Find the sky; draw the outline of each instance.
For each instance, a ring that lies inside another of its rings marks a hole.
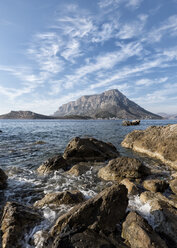
[[[118,89],[131,100],[148,110],[155,113],[164,112],[173,114],[177,112],[177,0],[59,0],[0,0],[0,115],[15,110],[29,110],[43,114],[53,114],[60,105],[77,99],[83,95],[97,94],[110,89]]]

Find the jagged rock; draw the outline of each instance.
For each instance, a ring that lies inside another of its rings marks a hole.
[[[128,190],[128,194],[133,194],[134,195],[139,193],[139,191],[136,185],[128,179],[126,178],[124,179],[119,183],[124,185],[125,185],[125,186],[127,189]]]
[[[65,150],[63,155],[64,159],[73,163],[74,162],[79,162],[98,161],[104,161],[119,156],[119,153],[115,147],[110,143],[106,143],[102,141],[100,141],[94,138],[84,138],[74,137],[68,144]]]
[[[138,159],[125,157],[119,157],[115,159],[113,159],[104,167],[99,170],[98,175],[100,177],[104,179],[105,180],[111,180],[120,182],[121,179],[125,178],[129,178],[133,179],[140,178],[147,175],[149,173],[149,169],[142,164]]]
[[[130,148],[137,152],[144,153],[151,157],[153,157],[159,159],[166,164],[177,170],[177,151],[176,153],[177,147],[177,124],[172,124],[174,125],[160,126],[152,126],[150,127],[145,130],[136,130],[128,134],[125,138],[122,143],[121,143],[123,147]]]
[[[149,180],[145,180],[143,183],[143,187],[148,190],[152,192],[163,192],[168,188],[169,184],[169,183],[163,180],[157,179],[147,179]]]
[[[91,247],[98,248],[128,248],[121,240],[116,237],[117,240],[112,241],[109,237],[104,237],[98,233],[92,230],[86,229],[88,230],[82,231],[84,232],[79,232],[61,237],[61,238],[56,239],[52,247],[53,248],[59,248],[57,247],[64,248],[93,248]]]
[[[133,120],[131,121],[123,121],[122,124],[124,126],[139,125],[140,124],[140,120]]]
[[[109,118],[116,117],[120,119],[135,119],[133,118],[140,119],[138,118],[147,119],[162,119],[162,117],[149,112],[130,100],[119,91],[116,89],[112,89],[99,94],[88,96],[83,96],[78,99],[78,100],[70,102],[59,107],[58,111],[56,111],[54,115],[59,116],[74,115],[89,116],[93,118]]]
[[[91,168],[88,166],[88,163],[85,163],[81,162],[77,164],[72,167],[67,173],[68,173],[75,176],[79,176],[83,174]]]
[[[0,189],[4,189],[7,185],[7,179],[8,177],[2,169],[0,167]]]
[[[122,226],[122,237],[127,241],[130,243],[131,248],[168,248],[164,240],[162,240],[160,236],[155,232],[153,230],[146,220],[144,219],[139,215],[135,212],[130,212]]]
[[[140,195],[140,199],[142,202],[149,203],[151,207],[151,208],[150,212],[153,217],[154,226],[154,230],[157,232],[166,239],[167,245],[169,245],[169,247],[176,247],[177,245],[177,237],[176,233],[177,221],[177,204],[175,201],[169,200],[164,196],[160,193],[145,192]]]
[[[55,239],[58,243],[61,237],[66,234],[69,235],[83,232],[86,230],[92,230],[95,232],[100,232],[100,231],[104,233],[111,232],[115,229],[117,224],[125,217],[127,205],[128,205],[127,190],[124,185],[116,185],[116,184],[106,189],[93,198],[88,200],[85,202],[78,205],[73,208],[67,213],[59,217],[55,224],[52,228],[50,232],[51,236],[50,239],[53,239],[53,244]]]
[[[28,228],[30,228],[36,224],[41,218],[39,214],[32,208],[25,206],[15,202],[7,202],[4,208],[1,225],[1,230],[3,234],[2,239],[2,248],[12,248],[21,247],[20,242],[25,232]]]
[[[61,205],[62,204],[77,204],[83,202],[85,199],[83,194],[79,191],[67,191],[63,192],[59,192],[46,194],[44,198],[36,202],[35,202],[34,206],[40,208],[41,208],[46,205],[52,207],[50,208],[55,208]]]
[[[68,165],[66,161],[62,156],[58,155],[56,156],[55,156],[51,158],[50,158],[46,161],[37,169],[38,173],[42,174],[49,173],[56,170],[62,169],[66,170]]]
[[[177,195],[177,179],[173,179],[175,180],[170,181],[170,187],[173,192],[173,193]]]

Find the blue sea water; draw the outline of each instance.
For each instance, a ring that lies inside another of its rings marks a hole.
[[[93,137],[114,144],[120,153],[125,156],[131,156],[138,157],[151,166],[155,166],[157,169],[159,161],[155,161],[150,159],[145,156],[135,153],[130,150],[121,147],[121,143],[126,134],[136,129],[145,129],[149,126],[165,125],[170,124],[177,124],[177,120],[142,120],[140,126],[122,126],[122,120],[0,120],[0,130],[3,130],[0,134],[0,167],[8,174],[8,187],[3,193],[6,200],[13,200],[26,204],[31,205],[37,200],[42,198],[47,193],[66,190],[79,189],[87,198],[93,196],[104,188],[110,185],[112,182],[104,182],[97,178],[97,172],[99,168],[93,167],[82,176],[76,177],[69,175],[62,171],[55,172],[49,175],[42,176],[37,174],[36,169],[47,159],[57,154],[63,153],[67,144],[72,138],[77,136],[82,137]],[[48,208],[44,208],[43,210],[46,221],[44,225],[36,230],[48,228],[57,216],[67,209],[58,209],[58,211],[54,211]],[[33,247],[28,244],[28,240],[30,239],[30,235],[27,235],[24,247]],[[162,171],[167,170],[161,164]],[[37,141],[42,141],[42,144]]]

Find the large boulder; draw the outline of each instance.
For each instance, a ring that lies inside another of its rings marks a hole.
[[[74,137],[68,144],[65,150],[63,155],[64,159],[73,163],[78,162],[98,161],[104,161],[119,156],[119,152],[117,150],[115,146],[114,146],[110,143],[106,143],[102,141],[98,140],[94,138],[84,138]]]
[[[36,202],[35,202],[34,206],[40,208],[41,208],[44,206],[48,206],[51,208],[55,208],[61,205],[62,204],[67,204],[71,205],[80,203],[84,201],[85,199],[83,194],[79,191],[67,191],[63,192],[58,192],[46,194],[44,198]]]
[[[140,124],[140,120],[137,120],[127,121],[126,120],[122,122],[122,125],[125,126],[138,125]]]
[[[170,166],[176,170],[177,170],[177,151],[176,153],[177,147],[177,124],[172,124],[174,125],[160,126],[152,126],[148,128],[145,130],[136,130],[128,134],[122,142],[122,146],[124,147],[133,149],[133,150],[138,152],[147,154],[148,156],[153,157],[159,159],[164,163]]]
[[[53,240],[53,245],[56,241],[58,243],[61,238],[65,235],[69,237],[71,234],[82,233],[87,230],[91,230],[98,233],[100,232],[107,233],[114,231],[116,227],[116,224],[119,224],[121,220],[125,217],[127,205],[128,205],[127,190],[124,185],[116,185],[116,184],[106,189],[93,198],[88,200],[85,202],[78,205],[73,208],[67,213],[59,217],[55,224],[52,228],[50,232],[50,240]]]
[[[176,202],[169,200],[164,196],[160,193],[145,192],[140,195],[140,200],[144,203],[148,203],[151,207],[150,213],[152,217],[154,224],[154,230],[157,232],[166,239],[167,244],[171,247],[177,247],[177,237],[176,233],[177,229],[177,206]]]
[[[119,183],[125,185],[126,189],[127,187],[128,193],[129,194],[130,194],[134,195],[139,194],[139,190],[135,183],[132,182],[128,179],[126,178],[124,179]]]
[[[98,175],[100,177],[105,180],[111,180],[120,182],[120,180],[124,178],[135,179],[140,178],[149,174],[149,169],[142,164],[142,162],[137,159],[133,158],[125,157],[119,157],[115,159],[113,159],[104,167],[99,170]]]
[[[66,161],[62,156],[58,155],[56,156],[55,156],[51,158],[50,158],[46,161],[37,169],[38,173],[43,174],[49,173],[53,171],[55,171],[61,169],[67,170],[68,166],[67,162]]]
[[[164,240],[163,241],[160,237],[152,228],[148,223],[148,222],[135,212],[130,212],[122,226],[122,237],[130,244],[131,248],[168,248]]]
[[[147,179],[149,180],[145,180],[143,183],[143,187],[148,190],[152,192],[163,192],[168,188],[169,184],[169,183],[164,180],[156,179]]]
[[[15,202],[7,202],[4,208],[1,225],[1,230],[3,234],[2,239],[2,248],[12,248],[21,247],[20,243],[23,236],[27,230],[29,228],[33,227],[37,222],[41,220],[41,218],[39,214],[32,208],[25,206]]]
[[[0,168],[0,189],[4,189],[7,185],[7,178],[8,178],[4,171]]]

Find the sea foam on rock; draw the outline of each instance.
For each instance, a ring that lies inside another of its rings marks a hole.
[[[64,237],[66,244],[72,242],[71,237],[76,234],[79,236],[85,237],[91,239],[91,236],[95,241],[95,235],[98,235],[98,240],[100,235],[100,239],[104,237],[104,234],[102,237],[101,233],[105,234],[113,232],[116,228],[116,224],[120,223],[121,220],[125,217],[126,213],[126,209],[128,204],[127,191],[126,187],[123,185],[116,185],[116,184],[106,189],[93,198],[88,200],[85,202],[78,205],[73,208],[67,213],[59,217],[55,224],[52,228],[50,232],[50,236],[49,240],[52,240],[52,244],[50,244],[50,247],[59,247]],[[100,245],[96,247],[101,247]]]
[[[149,127],[145,130],[135,130],[127,135],[123,141],[121,143],[123,147],[130,148],[137,152],[144,153],[151,157],[153,157],[159,159],[164,163],[170,166],[176,170],[177,170],[177,124],[172,124],[174,125],[160,126],[153,126]]]
[[[41,218],[40,214],[35,211],[34,209],[23,205],[16,202],[7,202],[4,208],[1,224],[1,230],[3,234],[2,239],[2,248],[12,248],[21,247],[20,242],[20,241],[24,234],[25,230],[26,230],[32,227],[38,222],[42,219]]]

